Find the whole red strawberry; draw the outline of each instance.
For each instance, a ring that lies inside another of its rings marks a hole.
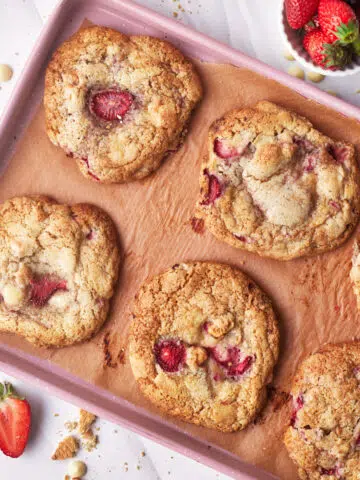
[[[305,34],[303,41],[303,45],[305,49],[309,54],[314,64],[328,69],[335,70],[343,67],[351,62],[351,55],[348,50],[337,43],[338,42],[333,43],[321,29],[315,29]]]
[[[31,422],[31,411],[29,403],[23,398],[16,395],[10,383],[5,382],[4,384],[0,384],[0,449],[4,454],[13,458],[19,457],[23,452],[26,446],[28,440]]]
[[[285,7],[287,19],[289,24],[293,29],[297,29],[301,28],[310,21],[315,14],[317,10],[319,4],[319,0],[285,0]]]
[[[318,11],[318,15],[320,27],[332,42],[339,41],[342,45],[350,44],[358,38],[359,34],[359,25],[354,11],[348,4],[341,0],[320,0]]]

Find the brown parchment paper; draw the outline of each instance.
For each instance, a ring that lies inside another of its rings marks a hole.
[[[91,202],[105,209],[116,222],[123,251],[123,261],[118,289],[114,297],[110,316],[100,333],[90,342],[60,350],[51,350],[35,348],[22,339],[10,334],[0,334],[0,341],[40,357],[48,359],[81,377],[151,411],[157,412],[140,394],[133,379],[126,351],[126,338],[130,311],[134,295],[147,276],[155,274],[178,262],[190,260],[206,260],[224,262],[237,266],[247,273],[272,297],[279,319],[281,331],[281,352],[267,408],[254,425],[239,433],[224,434],[175,421],[192,434],[224,447],[249,462],[260,466],[284,479],[297,479],[296,472],[282,443],[283,428],[288,422],[290,407],[286,394],[298,362],[305,356],[327,342],[348,341],[360,336],[360,324],[349,276],[353,237],[342,247],[329,254],[285,262],[264,259],[231,247],[218,241],[208,232],[199,235],[193,231],[190,222],[198,192],[198,181],[201,158],[209,124],[229,109],[252,104],[259,100],[268,99],[290,108],[306,116],[321,130],[328,135],[360,145],[360,124],[304,98],[287,88],[247,70],[224,65],[213,65],[196,62],[205,87],[204,99],[194,116],[185,143],[178,153],[169,158],[157,172],[143,181],[120,185],[101,185],[85,179],[78,170],[74,161],[50,143],[45,133],[43,107],[39,108],[18,147],[4,175],[0,180],[0,201],[16,195],[41,193],[66,203]]]

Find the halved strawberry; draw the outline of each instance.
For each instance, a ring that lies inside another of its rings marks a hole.
[[[67,291],[67,286],[66,281],[53,278],[49,276],[42,276],[33,278],[30,283],[30,297],[29,301],[36,307],[43,307],[48,301],[54,293],[60,290]]]
[[[6,382],[4,384],[0,383],[0,450],[6,455],[13,458],[19,457],[23,452],[27,444],[31,423],[31,409],[28,401],[21,397],[17,396],[11,384]]]
[[[162,340],[154,345],[154,353],[156,361],[165,372],[173,373],[178,372],[183,365],[185,361],[186,356],[186,352],[185,345],[179,340],[171,340]]]
[[[90,112],[101,119],[107,121],[122,120],[123,116],[128,112],[133,102],[133,95],[127,91],[124,91],[116,89],[100,90],[90,95],[89,106]]]

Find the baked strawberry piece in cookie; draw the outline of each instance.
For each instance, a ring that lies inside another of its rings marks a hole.
[[[317,131],[307,119],[264,100],[252,108],[231,111],[214,123],[210,129],[208,141],[208,153],[202,164],[200,179],[201,194],[197,209],[197,216],[205,219],[206,226],[216,237],[238,248],[281,260],[323,252],[336,248],[347,239],[358,222],[360,206],[359,172],[353,145],[335,141]]]
[[[67,154],[75,159],[82,173],[91,180],[109,183],[114,182],[124,182],[143,178],[158,168],[164,158],[179,147],[186,132],[186,127],[192,112],[202,95],[200,80],[191,63],[172,45],[159,39],[145,36],[127,36],[109,28],[95,26],[82,29],[60,46],[53,56],[46,73],[44,100],[47,132],[51,141],[65,150]]]
[[[39,345],[60,347],[86,340],[96,333],[105,321],[118,274],[119,256],[115,227],[109,217],[101,210],[91,205],[81,204],[72,206],[62,205],[45,197],[16,197],[0,205],[0,331],[16,333]]]
[[[266,398],[266,384],[270,381],[273,369],[278,357],[279,337],[277,322],[269,299],[250,279],[239,270],[225,265],[209,263],[182,263],[145,282],[136,298],[130,330],[129,354],[132,370],[142,392],[156,405],[165,412],[189,422],[226,432],[234,431],[245,428],[254,418],[263,405]]]
[[[293,408],[285,436],[285,444],[292,459],[297,465],[300,478],[304,480],[355,480],[360,478],[360,342],[332,345],[327,345],[318,352],[308,357],[300,366],[295,376],[291,392],[293,399]]]

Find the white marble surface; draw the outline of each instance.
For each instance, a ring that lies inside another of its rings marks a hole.
[[[174,11],[178,11],[178,20],[233,46],[280,69],[286,70],[290,64],[282,57],[283,47],[278,31],[278,20],[279,0],[184,0],[180,2],[171,0],[137,0],[141,3],[169,16],[173,16]],[[97,450],[90,454],[80,453],[79,458],[85,459],[90,469],[85,479],[89,480],[126,478],[131,479],[204,479],[227,478],[206,467],[107,422],[99,420],[98,424],[100,443]],[[11,379],[29,399],[33,408],[34,420],[30,444],[22,457],[15,460],[0,455],[0,480],[36,479],[40,480],[63,479],[66,472],[66,462],[54,462],[49,459],[59,439],[66,434],[64,422],[77,416],[77,408],[37,390],[31,385]],[[14,76],[11,82],[0,85],[0,114],[8,99],[44,23],[58,0],[0,0],[0,63],[8,63],[14,68]],[[319,86],[324,89],[334,89],[343,99],[360,106],[360,96],[355,93],[360,87],[360,74],[344,79],[327,79]],[[0,373],[0,380],[9,379],[6,375]],[[178,8],[179,2],[186,12]],[[140,456],[142,451],[146,452],[145,457]]]

